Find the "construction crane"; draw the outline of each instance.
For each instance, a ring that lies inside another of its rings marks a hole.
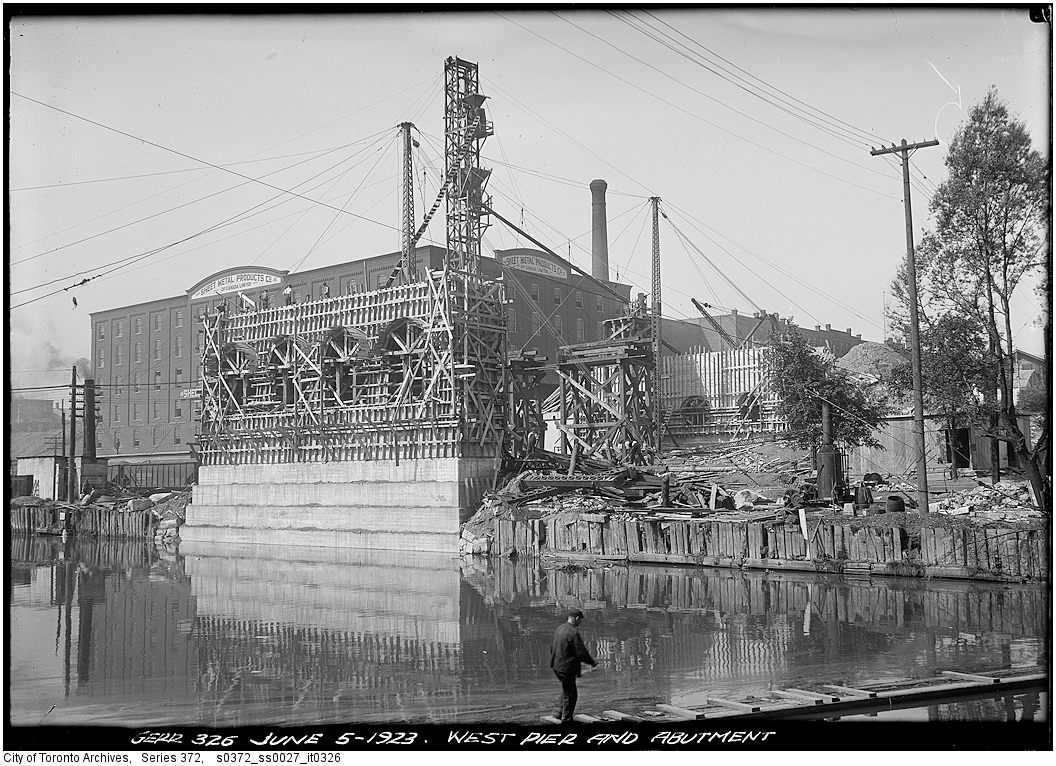
[[[773,324],[777,316],[761,310],[757,324],[749,331],[744,339],[739,340],[727,332],[714,317],[707,312],[706,307],[710,307],[709,303],[702,304],[694,298],[690,298],[693,304],[722,338],[733,350],[740,350],[745,348],[756,332],[765,322],[769,321]]]
[[[705,308],[708,304],[703,305],[694,298],[690,298],[693,304],[720,336],[730,347],[735,349],[740,347],[740,342],[732,336],[709,314]]]

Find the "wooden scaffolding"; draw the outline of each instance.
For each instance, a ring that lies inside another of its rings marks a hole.
[[[669,414],[667,429],[675,437],[714,434],[744,436],[750,433],[772,433],[786,430],[787,425],[777,414],[778,398],[769,385],[764,364],[765,347],[713,352],[694,352],[666,357],[662,360],[665,388],[664,405]]]
[[[561,433],[561,450],[578,458],[597,457],[621,464],[644,464],[655,445],[652,378],[654,371],[651,327],[648,317],[630,314],[606,322],[608,340],[559,348],[556,368],[559,379],[560,414],[557,426]]]
[[[205,335],[202,366],[203,408],[199,445],[202,465],[468,457],[494,457],[506,423],[505,298],[503,281],[486,279],[479,272],[480,235],[486,223],[480,212],[489,171],[479,169],[480,145],[492,130],[484,115],[476,65],[451,57],[445,62],[447,157],[446,183],[448,247],[443,270],[429,272],[418,280],[369,292],[235,314],[219,313],[201,317]]]

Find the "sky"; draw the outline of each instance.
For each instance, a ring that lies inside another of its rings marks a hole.
[[[8,337],[12,388],[69,384],[69,366],[90,355],[90,312],[177,295],[220,268],[253,264],[300,271],[399,249],[398,123],[414,122],[417,219],[433,203],[443,165],[443,64],[449,55],[477,62],[494,134],[482,148],[494,208],[589,272],[592,178],[607,180],[611,276],[650,292],[649,196],[661,197],[662,296],[665,317],[696,318],[691,296],[724,310],[776,312],[806,327],[824,323],[882,341],[885,293],[906,248],[901,172],[896,159],[870,156],[870,147],[938,138],[941,145],[914,153],[912,200],[915,238],[930,226],[927,197],[945,177],[945,144],[991,85],[1027,126],[1039,151],[1050,154],[1050,31],[1018,9],[969,8],[710,8],[607,11],[513,11],[320,15],[20,16],[10,22]],[[1017,295],[1012,325],[1019,347],[1041,354],[1041,304],[1028,281]],[[484,234],[484,251],[529,245],[496,221]],[[442,213],[432,222],[422,242],[444,243]]]

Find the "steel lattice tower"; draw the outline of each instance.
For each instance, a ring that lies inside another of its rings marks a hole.
[[[402,186],[401,207],[401,259],[404,266],[404,283],[417,282],[417,265],[413,240],[415,232],[415,213],[413,187],[412,143],[411,130],[414,126],[409,122],[404,122],[399,125],[401,132],[401,182]]]
[[[661,324],[662,316],[659,219],[659,197],[651,197],[652,213],[652,305],[651,320],[652,352],[653,356],[652,365],[653,374],[651,390],[654,446],[658,453],[660,450],[663,424],[661,378],[661,354],[662,332]]]

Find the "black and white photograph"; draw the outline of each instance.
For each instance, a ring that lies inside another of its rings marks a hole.
[[[63,5],[6,3],[6,431],[7,459],[5,763],[88,763],[94,750],[134,764],[167,750],[192,763],[335,763],[377,752],[763,750],[1051,750],[1052,554],[1052,5],[704,5]],[[80,760],[48,761],[45,752],[73,750]]]

